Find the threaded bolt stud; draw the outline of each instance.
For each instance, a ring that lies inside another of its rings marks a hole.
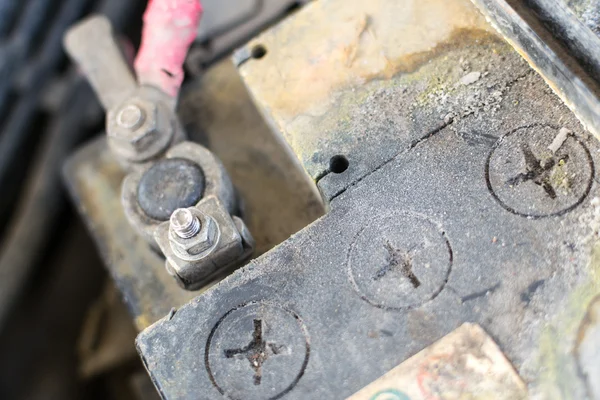
[[[175,210],[172,214],[170,218],[170,226],[176,235],[183,239],[188,239],[197,235],[201,228],[201,224],[198,218],[192,214],[191,210],[184,208],[180,208]]]

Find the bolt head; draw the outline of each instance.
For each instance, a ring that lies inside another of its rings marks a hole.
[[[176,255],[186,261],[195,261],[205,257],[215,248],[220,236],[220,230],[213,218],[200,212],[194,208],[183,209],[189,211],[192,218],[195,217],[200,221],[200,229],[197,234],[187,239],[180,237],[174,228],[173,219],[170,220],[169,235],[169,240],[171,248]],[[175,218],[178,219],[174,224],[186,223],[189,216],[185,212]],[[182,217],[180,222],[179,217]]]
[[[179,208],[172,213],[170,220],[171,227],[176,231],[181,230],[185,230],[189,228],[193,223],[195,217],[194,216],[191,211],[186,208]]]
[[[175,234],[181,238],[186,239],[190,238],[198,234],[201,229],[201,225],[200,221],[189,209],[185,208],[177,208],[172,214],[170,218],[170,228]]]
[[[130,161],[141,161],[153,157],[165,148],[170,142],[173,135],[172,119],[170,111],[159,103],[153,102],[140,97],[134,97],[107,112],[107,133],[111,149],[120,156]]]
[[[125,104],[121,109],[117,111],[116,121],[119,127],[131,130],[135,130],[141,126],[145,119],[146,115],[145,111],[137,104],[129,103],[131,104]]]

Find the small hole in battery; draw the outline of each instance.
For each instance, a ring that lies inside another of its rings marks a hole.
[[[264,57],[265,56],[267,52],[266,48],[262,45],[257,45],[252,48],[251,53],[252,58],[256,59],[260,59]]]
[[[349,162],[347,158],[343,155],[334,155],[330,160],[330,171],[334,173],[338,173],[338,174],[343,172],[346,171],[349,166]]]

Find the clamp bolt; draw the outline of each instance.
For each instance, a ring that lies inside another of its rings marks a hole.
[[[126,129],[134,130],[140,127],[143,123],[146,117],[145,113],[138,105],[134,104],[128,104],[119,110],[116,119],[116,121],[119,126]]]
[[[170,226],[176,235],[183,239],[188,239],[193,237],[197,235],[201,228],[201,224],[198,218],[193,215],[191,211],[185,208],[180,208],[175,210],[172,214],[170,218]]]

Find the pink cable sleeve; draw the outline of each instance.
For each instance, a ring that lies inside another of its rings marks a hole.
[[[143,19],[144,21],[141,44],[134,66],[139,83],[156,86],[172,97],[176,97],[184,77],[183,66],[189,47],[196,37],[200,19],[202,14],[202,7],[199,0],[149,0]]]

